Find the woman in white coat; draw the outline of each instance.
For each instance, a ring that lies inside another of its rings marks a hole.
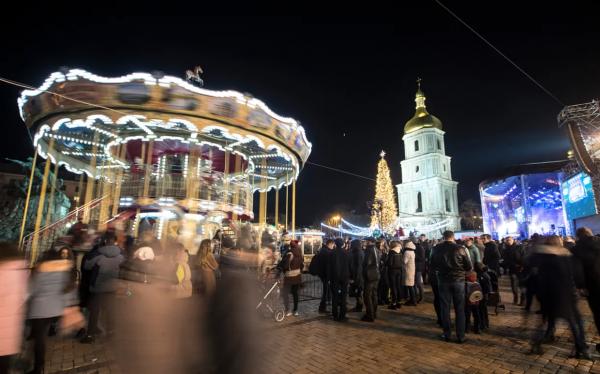
[[[415,287],[415,252],[416,246],[412,241],[408,241],[404,244],[403,265],[404,263],[403,280],[403,284],[406,288],[406,293],[409,297],[409,301],[404,304],[410,306],[417,306],[416,301],[414,285]]]

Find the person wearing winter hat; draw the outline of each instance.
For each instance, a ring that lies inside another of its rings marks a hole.
[[[403,285],[406,289],[409,299],[404,305],[411,306],[416,306],[415,285],[415,253],[416,245],[411,241],[407,241],[404,246],[403,263]]]

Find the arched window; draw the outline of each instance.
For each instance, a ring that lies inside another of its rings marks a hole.
[[[418,192],[417,195],[417,207],[416,212],[418,213],[423,211],[422,206],[422,197],[421,192]]]
[[[416,173],[420,172],[419,171],[419,167],[417,164],[416,169]]]
[[[447,165],[443,164],[443,169],[444,173],[446,170],[446,166]]]
[[[419,144],[418,140],[415,140],[414,145],[414,149],[415,151],[419,151]]]
[[[439,139],[437,141],[437,149],[440,150],[441,150],[441,143]]]
[[[447,212],[451,212],[452,210],[450,199],[450,194],[448,190],[445,190],[445,202],[446,210]]]

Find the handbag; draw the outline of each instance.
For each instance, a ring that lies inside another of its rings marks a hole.
[[[63,310],[63,314],[60,320],[60,330],[63,335],[65,335],[85,327],[85,319],[78,306],[70,306],[72,307],[67,307]]]

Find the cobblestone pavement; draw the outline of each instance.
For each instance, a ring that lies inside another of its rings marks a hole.
[[[533,329],[539,322],[539,315],[525,313],[518,307],[506,302],[506,311],[500,311],[498,315],[490,314],[490,330],[482,335],[468,334],[466,344],[447,343],[440,340],[441,329],[436,326],[430,293],[418,307],[404,307],[396,312],[381,308],[376,323],[359,322],[361,313],[349,313],[350,321],[342,324],[316,313],[317,301],[302,301],[300,317],[289,317],[279,324],[271,320],[264,320],[264,351],[259,357],[264,366],[259,372],[286,373],[536,373],[600,373],[600,356],[594,352],[594,361],[569,359],[573,344],[568,330],[563,323],[557,327],[557,341],[544,346],[546,351],[541,355],[528,355],[528,341]],[[101,340],[92,345],[83,345],[72,339],[51,338],[48,350],[47,373],[120,373],[108,348]],[[586,303],[582,301],[581,308],[584,317],[588,343],[600,343]],[[509,300],[508,288],[503,279],[503,300]]]

